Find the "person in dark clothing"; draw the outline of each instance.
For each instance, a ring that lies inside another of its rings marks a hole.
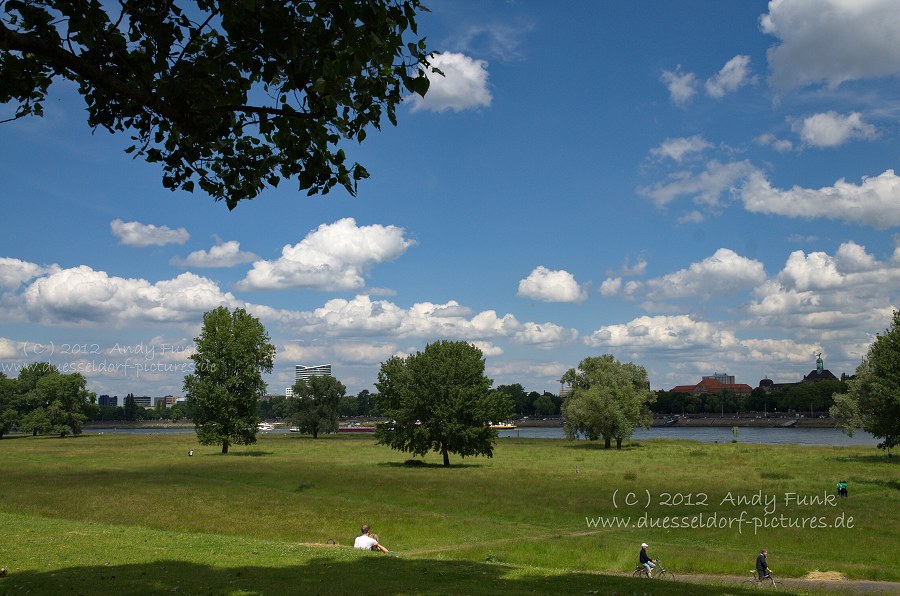
[[[768,552],[767,549],[762,549],[759,554],[756,561],[756,569],[758,573],[759,579],[762,580],[770,577],[771,571],[768,567],[767,562],[767,556]]]
[[[648,543],[642,543],[640,552],[639,557],[640,564],[644,567],[647,573],[648,577],[652,577],[652,571],[655,566],[655,560],[650,558],[647,553]]]
[[[847,485],[846,481],[841,480],[837,485],[838,493],[840,497],[846,497],[848,493],[847,490]]]

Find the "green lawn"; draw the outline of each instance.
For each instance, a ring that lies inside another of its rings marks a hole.
[[[0,565],[9,571],[0,581],[0,593],[142,594],[147,593],[211,594],[348,593],[371,589],[382,593],[473,594],[508,593],[741,594],[738,588],[677,582],[674,587],[628,578],[642,541],[677,574],[745,575],[761,546],[770,549],[770,565],[780,577],[801,577],[812,571],[834,571],[852,579],[900,581],[895,559],[900,527],[900,459],[867,447],[808,447],[656,441],[632,443],[618,453],[581,442],[539,439],[501,439],[492,459],[455,457],[447,470],[436,453],[412,466],[408,456],[377,445],[369,436],[331,436],[317,439],[288,435],[265,435],[252,447],[233,446],[229,455],[197,444],[195,435],[101,435],[65,439],[21,437],[0,439]],[[395,556],[360,553],[349,548],[362,523],[369,523]],[[849,482],[850,498],[834,499],[834,483],[841,478]],[[830,528],[841,520],[850,528]]]

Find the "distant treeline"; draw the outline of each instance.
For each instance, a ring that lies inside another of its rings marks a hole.
[[[790,411],[801,412],[826,412],[834,403],[833,394],[847,392],[847,382],[838,380],[801,383],[788,386],[776,391],[768,392],[761,388],[756,388],[748,395],[737,395],[731,390],[725,390],[715,393],[696,395],[666,391],[657,391],[656,401],[650,405],[652,413],[661,414],[675,414],[726,413]]]
[[[517,416],[550,416],[559,415],[562,402],[561,398],[548,392],[540,393],[536,391],[526,392],[520,384],[498,386],[495,390],[502,392],[510,396],[514,403],[514,411]],[[375,394],[363,389],[356,395],[347,395],[341,398],[338,405],[338,415],[345,418],[350,417],[378,417],[382,415],[374,398]],[[290,415],[289,402],[285,396],[272,396],[259,403],[259,418],[264,419],[276,419],[285,418]]]

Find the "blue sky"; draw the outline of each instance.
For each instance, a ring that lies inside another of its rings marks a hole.
[[[158,167],[123,154],[129,138],[88,129],[74,86],[56,83],[43,117],[0,125],[3,215],[0,221],[0,364],[9,377],[27,362],[50,361],[66,372],[81,371],[97,394],[178,395],[204,312],[219,305],[246,307],[263,321],[279,351],[268,390],[281,394],[293,381],[294,364],[329,364],[351,393],[372,388],[380,362],[438,339],[468,340],[482,348],[494,384],[520,383],[528,390],[558,392],[560,375],[585,357],[608,353],[646,367],[655,390],[697,382],[703,374],[727,373],[754,387],[765,377],[792,383],[814,368],[819,351],[834,374],[852,373],[876,334],[887,329],[900,287],[900,194],[898,128],[900,120],[900,4],[892,0],[659,1],[579,2],[431,0],[418,24],[444,73],[424,100],[409,99],[399,110],[398,123],[344,149],[371,172],[355,198],[341,191],[310,198],[286,183],[231,211],[203,194],[165,191]]]

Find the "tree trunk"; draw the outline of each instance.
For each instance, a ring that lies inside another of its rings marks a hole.
[[[609,449],[611,446],[611,438],[609,437],[604,437],[604,447],[605,449]]]
[[[621,450],[622,446],[622,439],[617,437],[616,440],[616,446],[617,450]]]
[[[227,442],[223,442],[222,447],[221,453],[223,454],[227,454],[228,453],[229,445]]]
[[[443,460],[443,464],[445,467],[449,467],[450,465],[449,459],[449,455],[446,447],[442,447]]]

